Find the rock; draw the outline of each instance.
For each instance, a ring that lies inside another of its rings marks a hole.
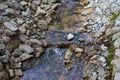
[[[65,54],[65,59],[70,60],[72,57],[72,52],[68,49]]]
[[[69,33],[67,37],[68,40],[70,40],[74,38],[74,35],[70,33]]]
[[[0,43],[0,50],[3,49],[5,49],[5,44]]]
[[[21,25],[22,24],[24,23],[24,20],[18,18],[17,21],[17,23]]]
[[[30,55],[26,53],[22,54],[20,57],[22,60],[23,61],[33,57],[33,55]]]
[[[31,16],[31,11],[29,7],[27,7],[26,11],[24,11],[22,12],[22,16],[28,16],[26,17]]]
[[[19,63],[15,63],[14,66],[14,67],[18,69],[21,68],[22,63],[20,61]]]
[[[26,31],[25,24],[24,24],[18,28],[21,33],[24,34],[25,34]]]
[[[103,44],[101,46],[101,50],[105,51],[109,48]]]
[[[28,53],[32,53],[33,52],[33,48],[30,47],[30,46],[23,44],[22,43],[19,47],[19,49],[24,51]]]
[[[119,38],[115,40],[114,43],[114,47],[116,48],[120,48],[120,38]]]
[[[120,72],[116,72],[115,75],[114,80],[119,80],[120,78]]]
[[[38,23],[38,27],[42,30],[47,30],[48,29],[48,25],[46,21],[44,20],[39,20]]]
[[[28,38],[28,36],[24,35],[20,35],[19,39],[23,42],[25,42]]]
[[[18,76],[22,76],[23,74],[21,69],[15,69],[15,75]]]
[[[96,13],[101,16],[102,16],[102,12],[100,8],[98,7],[96,7],[95,12]]]
[[[0,3],[0,10],[3,10],[8,7],[6,4]]]
[[[36,12],[34,16],[38,16],[40,14],[45,14],[47,12],[45,10],[40,8],[41,7],[38,7]]]
[[[30,40],[26,40],[25,43],[25,45],[31,46],[31,41]]]
[[[112,28],[108,28],[105,33],[106,33],[106,37],[107,36],[114,34],[118,32],[120,32],[120,27],[114,27]]]
[[[12,36],[17,33],[10,30],[4,30],[4,33],[9,36]]]
[[[7,55],[2,55],[4,56],[0,56],[0,61],[3,63],[8,63],[9,59],[9,56]]]
[[[76,53],[80,53],[83,52],[83,49],[79,48],[76,48],[75,51]]]
[[[106,62],[106,59],[102,56],[100,56],[98,60],[104,63]]]
[[[112,62],[112,65],[113,63],[115,70],[114,68],[115,73],[116,71],[120,71],[120,59],[118,57],[116,60],[115,58]]]
[[[42,56],[41,55],[44,51],[45,50],[41,47],[37,47],[39,48],[35,48],[35,51],[37,51],[35,56],[38,57]]]
[[[120,37],[120,32],[117,33],[112,36],[112,41],[113,41]]]
[[[49,3],[53,3],[57,1],[58,0],[45,0]]]
[[[115,22],[115,26],[120,26],[120,15],[116,18]]]
[[[11,78],[14,77],[14,73],[13,69],[9,69],[9,74]]]
[[[19,49],[15,49],[13,53],[12,54],[15,58],[18,57],[24,53]]]
[[[20,3],[22,6],[27,5],[27,2],[25,1],[20,1]]]
[[[8,9],[5,9],[6,14],[14,14],[14,9],[10,8],[6,8]]]
[[[81,53],[77,53],[76,56],[76,57],[80,58],[78,57],[81,57],[82,54]]]
[[[0,61],[0,71],[4,70],[3,69],[3,65]]]
[[[32,45],[36,45],[41,46],[43,44],[37,39],[30,39],[30,43],[31,41]]]
[[[3,33],[3,29],[0,29],[0,34]]]
[[[120,49],[117,49],[116,48],[115,53],[116,58],[120,58]]]
[[[4,26],[12,31],[16,31],[17,30],[17,26],[14,24],[10,22],[4,22],[4,24],[3,22]]]

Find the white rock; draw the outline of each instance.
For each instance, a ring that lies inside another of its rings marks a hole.
[[[95,12],[96,13],[99,15],[102,15],[102,12],[100,8],[98,7],[96,7]]]
[[[114,43],[114,47],[116,48],[120,48],[120,38],[119,38],[115,40]]]
[[[4,26],[12,31],[16,31],[17,30],[17,26],[11,22],[4,22]]]
[[[68,40],[70,40],[74,38],[74,35],[70,33],[69,33],[67,37]]]
[[[34,16],[38,16],[40,13],[45,14],[47,12],[45,10],[40,8],[41,7],[38,7],[36,12]]]
[[[100,56],[100,58],[98,60],[104,63],[106,62],[106,59],[102,56]]]
[[[83,52],[83,49],[79,48],[76,48],[75,51],[76,53],[80,53]]]
[[[101,48],[104,52],[105,51],[109,48],[103,44],[102,43]]]
[[[120,59],[120,49],[116,49],[115,52],[115,56],[119,57]]]
[[[116,72],[115,75],[114,80],[120,80],[120,72]]]
[[[72,52],[68,49],[65,54],[65,59],[70,60],[72,57]]]
[[[117,33],[112,36],[112,39],[113,41],[120,37],[120,32]]]

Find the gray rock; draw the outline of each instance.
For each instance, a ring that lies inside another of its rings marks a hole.
[[[120,14],[115,21],[115,26],[120,26]]]
[[[47,0],[48,3],[53,3],[57,1],[58,0]]]
[[[0,50],[3,49],[5,49],[5,44],[0,44]]]
[[[72,53],[72,52],[68,49],[65,54],[65,59],[70,60],[71,59],[73,54]]]
[[[0,61],[0,71],[4,70],[3,69],[3,65]]]
[[[11,36],[17,33],[9,30],[4,30],[4,33],[6,33],[6,35]]]
[[[20,3],[22,6],[27,5],[27,2],[25,1],[20,1]]]
[[[23,74],[21,69],[15,69],[15,75],[18,76],[22,76]]]
[[[28,53],[32,53],[33,52],[33,48],[27,45],[23,44],[22,43],[19,47],[19,49],[24,51]]]
[[[6,14],[14,14],[14,9],[10,8],[6,8],[8,9],[5,9]]]
[[[34,44],[37,45],[41,46],[43,44],[37,39],[30,39],[30,41],[34,46]]]
[[[41,47],[37,47],[39,48],[35,48],[36,53],[35,57],[40,57],[41,55],[44,51],[45,50]]]
[[[31,11],[29,7],[27,7],[27,10],[22,12],[22,16],[31,16]]]
[[[119,38],[115,40],[114,43],[114,47],[116,48],[120,48],[120,38]]]
[[[12,54],[15,58],[18,57],[24,53],[19,49],[15,49],[13,53]]]
[[[30,55],[26,53],[25,53],[20,56],[20,57],[22,61],[26,60],[33,57],[33,55]]]
[[[8,63],[9,59],[9,56],[7,55],[2,55],[4,56],[0,56],[0,61],[3,63]]]
[[[20,62],[18,63],[14,63],[14,67],[18,69],[21,68],[22,63]]]
[[[25,26],[21,25],[23,26],[21,26],[17,29],[23,34],[25,34],[26,30]]]
[[[117,33],[112,36],[112,39],[113,41],[120,37],[120,32]]]
[[[105,57],[101,56],[100,56],[98,60],[104,63],[106,62],[106,61]]]
[[[100,8],[98,7],[96,7],[95,12],[96,13],[99,15],[102,15],[102,12]]]
[[[15,76],[14,74],[14,70],[13,69],[9,69],[9,74],[11,78]]]
[[[25,42],[28,38],[28,36],[24,35],[20,35],[20,37],[19,37],[21,41]]]
[[[0,10],[3,10],[8,7],[8,6],[2,3],[0,5]]]
[[[47,12],[45,10],[40,8],[41,7],[38,7],[36,12],[34,16],[38,16],[41,12],[41,14],[45,14]]]
[[[116,49],[115,52],[115,58],[120,58],[120,49]]]
[[[114,27],[112,28],[108,28],[105,33],[106,33],[107,36],[114,34],[118,32],[120,32],[120,27]]]
[[[82,49],[78,47],[78,48],[75,49],[76,54],[77,53],[79,53],[83,52],[83,49]]]
[[[42,20],[39,20],[38,23],[38,27],[42,30],[47,30],[48,26],[46,21]]]
[[[4,22],[4,24],[3,22],[4,26],[12,31],[16,31],[17,30],[17,26],[11,22]]]
[[[68,40],[70,40],[74,38],[74,35],[70,33],[69,33],[67,37]]]
[[[114,80],[120,80],[120,72],[116,72],[115,75]]]
[[[22,24],[25,22],[23,20],[18,18],[17,23],[21,25]]]

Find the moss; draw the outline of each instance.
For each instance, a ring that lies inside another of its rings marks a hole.
[[[110,22],[115,23],[115,19],[120,15],[120,11],[116,12],[118,13],[112,13],[110,20]]]

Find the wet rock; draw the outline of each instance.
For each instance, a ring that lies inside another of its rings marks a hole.
[[[42,56],[41,55],[44,51],[45,50],[41,47],[37,47],[39,48],[35,48],[35,51],[37,51],[35,56],[38,57]]]
[[[0,44],[0,50],[3,49],[5,49],[5,44]]]
[[[114,80],[119,80],[120,78],[120,72],[116,72],[115,75]]]
[[[114,43],[114,47],[116,48],[120,48],[120,38],[119,38],[115,40]]]
[[[43,44],[37,39],[30,39],[30,42],[34,45],[42,46],[41,45]]]
[[[24,51],[28,53],[32,53],[33,52],[33,48],[30,47],[30,46],[23,44],[22,43],[19,47],[19,49]]]
[[[18,76],[22,76],[23,74],[21,69],[15,69],[15,75]]]
[[[14,74],[14,70],[13,69],[9,69],[9,74],[11,78],[15,76]]]
[[[112,36],[112,39],[113,41],[119,38],[120,36],[120,32],[117,33]]]
[[[65,54],[65,59],[70,60],[72,57],[72,52],[68,49]]]
[[[42,30],[47,30],[48,28],[47,22],[43,20],[39,20],[38,23],[38,27]]]
[[[9,56],[7,55],[2,55],[4,56],[0,56],[0,61],[3,63],[8,63],[9,59]]]
[[[23,60],[21,61],[23,61],[33,57],[34,56],[26,53],[23,54],[19,57]]]
[[[28,38],[28,36],[24,35],[20,35],[20,37],[19,37],[21,41],[25,42]]]
[[[82,53],[76,53],[76,57],[79,57],[77,58],[81,57]]]
[[[4,70],[3,69],[3,65],[0,61],[0,71]]]
[[[83,49],[79,48],[76,48],[75,51],[76,53],[80,53],[83,52]]]
[[[38,16],[40,14],[45,14],[47,12],[45,10],[40,8],[41,7],[38,7],[36,12],[34,16]]]
[[[74,38],[74,35],[71,33],[69,33],[67,37],[68,40],[70,40]]]
[[[12,31],[16,31],[17,30],[17,26],[14,24],[10,22],[4,22],[4,24],[3,22],[4,26]]]

